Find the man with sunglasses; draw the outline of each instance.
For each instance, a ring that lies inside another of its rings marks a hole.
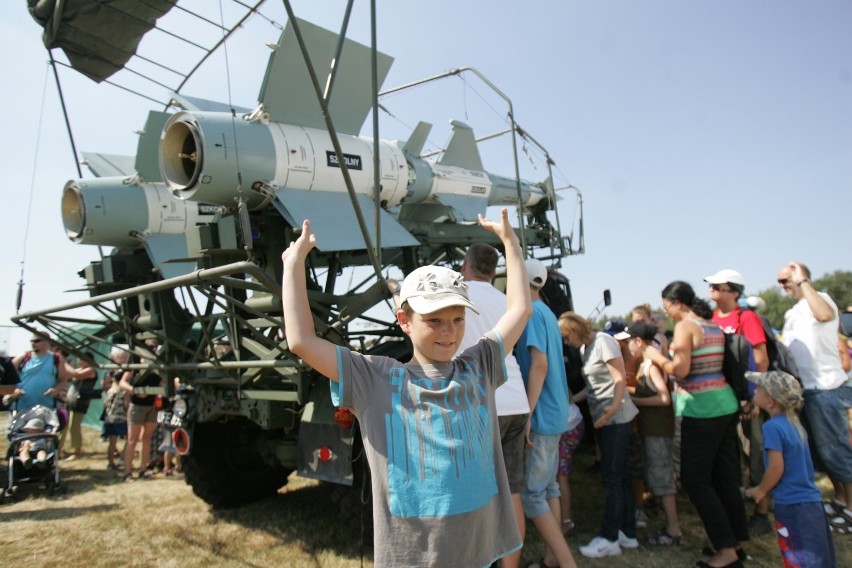
[[[811,452],[815,469],[827,472],[836,490],[834,507],[848,528],[852,521],[852,447],[849,442],[849,429],[846,410],[852,407],[852,387],[845,386],[847,377],[842,368],[837,343],[839,325],[838,308],[828,294],[818,291],[812,283],[810,270],[803,263],[790,262],[779,269],[777,279],[784,292],[798,302],[786,312],[781,340],[790,350],[798,368],[804,391],[804,405],[801,417],[809,436]]]
[[[744,336],[752,347],[753,361],[752,371],[766,372],[770,364],[765,333],[759,316],[751,310],[743,310],[738,303],[745,288],[745,281],[741,273],[731,269],[724,269],[704,279],[710,285],[709,297],[716,305],[711,319],[726,333],[736,333]],[[765,416],[761,415],[758,408],[751,403],[745,406],[742,424],[742,434],[749,440],[749,452],[742,451],[749,467],[749,484],[756,487],[761,481],[764,473],[762,429]],[[748,521],[748,527],[750,535],[757,536],[770,533],[773,529],[768,517],[771,498],[767,495],[764,499],[756,503],[755,511]]]
[[[5,403],[16,401],[15,408],[19,411],[39,404],[51,408],[55,407],[55,400],[64,390],[65,385],[69,378],[69,370],[62,355],[53,352],[50,340],[46,337],[34,334],[30,340],[31,350],[14,358],[13,363],[19,375],[19,382],[13,393],[4,398]]]

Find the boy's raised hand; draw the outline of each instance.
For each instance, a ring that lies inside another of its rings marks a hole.
[[[479,222],[482,227],[498,235],[502,241],[505,241],[512,238],[512,236],[516,236],[514,231],[509,222],[507,208],[501,208],[501,218],[500,222],[490,221],[483,215],[479,213]]]
[[[289,244],[288,248],[282,253],[282,261],[286,262],[288,258],[294,258],[301,262],[306,258],[308,254],[316,245],[316,236],[311,233],[311,228],[310,221],[306,219],[303,223],[300,236]]]

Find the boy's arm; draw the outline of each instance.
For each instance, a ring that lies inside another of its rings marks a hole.
[[[480,223],[484,228],[493,232],[500,238],[505,250],[506,267],[507,271],[506,304],[507,309],[495,326],[502,339],[506,354],[510,352],[521,335],[532,312],[529,284],[520,246],[516,233],[509,223],[507,208],[502,208],[501,213],[501,222],[493,222],[480,215],[479,219]]]
[[[316,237],[310,233],[310,221],[304,220],[300,237],[292,242],[282,255],[283,266],[282,283],[282,303],[284,319],[284,329],[289,349],[317,371],[332,380],[337,381],[338,375],[336,346],[330,342],[317,336],[309,306],[306,286],[305,263],[308,254],[316,244]]]
[[[755,502],[761,501],[777,484],[783,475],[784,469],[784,461],[782,452],[775,450],[767,450],[768,463],[763,477],[759,485],[755,487],[746,489],[745,494],[753,498]]]

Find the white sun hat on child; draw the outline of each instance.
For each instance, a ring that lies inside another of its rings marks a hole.
[[[428,314],[452,306],[463,306],[478,314],[477,310],[468,298],[467,287],[461,274],[448,268],[430,265],[418,268],[410,273],[404,280],[401,286],[399,302],[401,306],[407,301],[412,310],[420,314]]]

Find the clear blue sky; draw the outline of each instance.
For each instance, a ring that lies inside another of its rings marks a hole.
[[[848,211],[852,200],[852,3],[844,0],[807,2],[704,0],[689,1],[393,2],[378,0],[379,47],[396,59],[384,86],[398,85],[461,66],[474,66],[513,100],[517,121],[548,149],[558,167],[557,182],[575,184],[584,194],[587,254],[564,260],[563,271],[571,278],[578,313],[589,314],[605,288],[611,289],[614,303],[607,313],[618,316],[642,301],[659,307],[659,292],[669,280],[685,279],[706,295],[702,277],[726,267],[743,272],[749,293],[772,287],[778,266],[794,258],[808,263],[816,275],[850,267]],[[23,0],[0,7],[2,129],[0,178],[5,194],[0,312],[11,316],[24,258],[24,311],[80,299],[78,270],[97,257],[97,249],[73,244],[64,236],[58,203],[65,181],[77,177],[38,25],[30,18]],[[150,103],[63,70],[62,81],[79,149],[132,155]],[[387,101],[397,119],[382,118],[382,138],[403,138],[418,119],[433,121],[435,145],[444,144],[446,123],[452,118],[469,121],[480,136],[491,130],[477,126],[482,85],[455,80]],[[229,49],[229,67],[221,59],[185,93],[227,102],[229,87],[233,104],[253,107],[266,63],[265,42],[277,41],[278,31],[256,18],[244,42]],[[293,1],[296,15],[330,29],[339,29],[344,2]],[[355,40],[369,43],[368,3],[357,1],[349,33]],[[511,161],[483,152],[488,171],[511,176]],[[20,352],[27,335],[0,333],[0,347]],[[572,224],[573,194],[564,194],[563,229]],[[265,11],[282,23],[287,19],[279,2],[270,0]],[[544,171],[525,164],[525,177],[542,180]],[[26,229],[29,198],[33,207]]]

